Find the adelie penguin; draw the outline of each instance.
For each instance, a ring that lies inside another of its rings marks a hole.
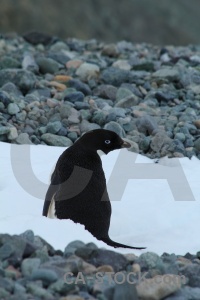
[[[59,219],[70,219],[77,223],[83,224],[88,231],[96,238],[103,241],[107,244],[116,248],[119,247],[134,249],[145,249],[125,245],[111,240],[108,234],[110,225],[111,211],[111,205],[106,186],[106,181],[100,157],[96,151],[101,150],[106,154],[116,149],[129,148],[131,145],[119,137],[115,132],[102,129],[98,129],[87,132],[70,147],[64,151],[58,160],[54,171],[51,177],[51,183],[48,189],[45,200],[43,210],[43,216],[52,218],[56,217]]]

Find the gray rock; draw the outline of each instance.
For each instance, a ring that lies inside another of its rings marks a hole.
[[[84,98],[84,94],[81,92],[71,92],[73,93],[69,93],[64,97],[64,101],[68,101],[74,103],[79,102],[83,102]]]
[[[176,92],[164,91],[158,91],[157,93],[156,91],[155,98],[159,101],[165,101],[167,102],[173,100],[177,97],[177,93]]]
[[[105,84],[109,84],[115,86],[119,86],[123,83],[128,81],[129,80],[130,72],[125,70],[121,70],[117,68],[116,68],[111,67],[106,69],[102,72],[100,77],[101,79]]]
[[[20,66],[20,62],[17,60],[13,58],[8,56],[3,56],[5,57],[1,58],[0,63],[0,69],[4,69],[19,68]]]
[[[15,282],[14,287],[14,294],[21,294],[26,292],[26,288],[22,285],[17,282]]]
[[[81,81],[77,79],[72,79],[67,82],[67,86],[68,86],[75,89],[76,90],[81,92],[85,95],[89,95],[91,94],[91,90],[89,86],[85,83],[84,83]]]
[[[194,145],[194,147],[198,150],[196,151],[200,151],[200,138],[199,138],[195,140]]]
[[[89,109],[90,107],[90,105],[86,102],[80,102],[78,101],[74,103],[76,109],[80,110],[83,109]]]
[[[153,131],[157,130],[158,126],[156,121],[154,117],[147,115],[145,115],[141,117],[136,120],[136,125],[138,129],[138,131],[144,133],[145,135],[147,134],[151,135],[153,132]]]
[[[96,79],[98,76],[100,71],[99,66],[98,66],[94,64],[88,63],[84,62],[86,63],[81,64],[79,68],[77,69],[76,74],[81,80],[86,81],[93,79]]]
[[[139,101],[138,97],[133,94],[131,95],[126,97],[118,101],[115,105],[116,107],[129,108],[138,104],[139,102]]]
[[[178,291],[173,295],[166,298],[164,299],[167,300],[191,300],[189,299],[195,300],[199,300],[200,298],[200,288],[198,287],[194,288],[188,287],[190,286],[186,286],[184,287]]]
[[[116,100],[119,101],[130,96],[134,95],[132,91],[131,90],[127,88],[122,85],[117,91]]]
[[[162,147],[165,145],[171,145],[172,141],[166,134],[164,131],[158,131],[153,137],[151,141],[150,146],[153,151],[157,152],[161,151]]]
[[[200,265],[196,264],[187,264],[181,271],[182,275],[184,275],[187,279],[188,277],[188,285],[191,287],[200,287]]]
[[[19,106],[15,103],[11,103],[9,104],[8,105],[7,110],[10,115],[14,115],[18,113],[20,110]]]
[[[27,94],[24,99],[26,101],[24,102],[31,103],[36,101],[39,102],[40,101],[39,97],[34,94],[30,93],[32,94]]]
[[[16,139],[16,143],[19,144],[32,144],[31,140],[29,139],[29,135],[26,133],[20,133]]]
[[[125,131],[123,129],[117,122],[112,121],[108,123],[104,126],[104,129],[110,130],[116,132],[119,136],[124,137],[125,137]]]
[[[50,47],[50,51],[54,52],[58,52],[62,50],[64,50],[68,51],[69,49],[68,45],[65,43],[61,41],[58,41],[51,46]]]
[[[2,91],[7,93],[10,96],[22,96],[22,92],[19,89],[15,84],[11,82],[8,82],[4,84],[1,89]]]
[[[54,300],[55,298],[49,291],[41,287],[40,287],[35,283],[28,283],[27,286],[27,291],[31,293],[31,295],[36,296],[33,298],[39,299],[37,298],[41,299],[50,300]]]
[[[87,120],[82,120],[82,122],[80,124],[80,129],[82,133],[92,130],[97,129],[98,129],[101,127],[97,124],[88,122]]]
[[[164,265],[161,258],[155,253],[151,252],[148,252],[141,254],[139,258],[139,263],[141,267],[141,270],[154,269],[164,270]]]
[[[4,260],[8,258],[13,254],[14,254],[15,250],[13,245],[11,243],[7,242],[8,243],[2,244],[4,245],[0,247],[0,260]]]
[[[79,124],[80,122],[80,114],[76,109],[72,108],[71,109],[71,113],[67,120],[68,120],[68,124],[70,125],[75,124]]]
[[[5,288],[0,287],[0,299],[4,299],[2,300],[6,299],[10,299],[11,296],[9,292],[4,289]]]
[[[23,276],[31,276],[33,272],[34,271],[38,269],[41,263],[40,259],[36,258],[28,258],[24,259],[21,265],[21,268]]]
[[[120,107],[115,107],[113,108],[112,108],[108,110],[109,114],[115,114],[117,118],[118,117],[125,118],[126,117],[126,113],[125,109],[124,109]]]
[[[7,126],[1,126],[0,129],[0,135],[4,135],[9,134],[10,130],[11,129]]]
[[[65,103],[66,104],[62,104],[60,108],[60,112],[61,118],[68,118],[71,114],[71,106],[70,105]]]
[[[178,139],[174,139],[171,143],[169,149],[170,151],[175,152],[181,153],[184,154],[185,152],[185,148],[182,142]]]
[[[54,122],[50,122],[48,123],[46,128],[48,133],[50,133],[54,134],[58,132],[61,128],[62,127],[62,123],[60,121],[56,121]]]
[[[94,250],[95,249],[90,248],[86,246],[82,246],[84,247],[80,247],[75,250],[75,254],[79,257],[80,257],[85,260],[89,259],[91,255]]]
[[[34,85],[36,81],[36,79],[35,75],[31,72],[26,70],[16,69],[6,69],[4,70],[0,70],[0,87],[7,83],[11,82],[15,84],[17,86],[23,91],[26,92],[30,90]]]
[[[169,67],[164,67],[160,69],[152,74],[152,76],[156,78],[167,79],[170,81],[178,81],[180,78],[180,73],[178,69]]]
[[[136,64],[132,64],[132,69],[135,70],[142,70],[149,71],[151,72],[155,70],[155,67],[153,62],[151,61],[144,60],[144,61],[139,62]]]
[[[130,141],[131,147],[127,149],[132,152],[139,153],[139,147],[137,143],[133,141],[128,140],[129,143]]]
[[[65,279],[60,279],[56,281],[57,282],[51,284],[48,289],[50,290],[48,291],[52,291],[64,296],[69,294],[71,292],[79,291],[78,290],[77,284],[76,286],[75,283],[67,284]],[[75,298],[74,300],[76,300]],[[71,281],[71,278],[70,279]]]
[[[100,266],[104,265],[108,265],[112,266],[115,272],[118,272],[125,269],[128,264],[128,262],[126,258],[121,254],[108,250],[98,249],[93,251],[90,257],[87,261],[97,267]]]
[[[11,127],[9,133],[7,137],[8,137],[8,140],[12,140],[11,141],[16,139],[18,137],[18,133],[16,128],[15,127]]]
[[[114,291],[113,300],[124,300],[131,299],[138,300],[137,290],[136,289],[135,285],[129,283],[125,281],[123,284],[116,284]],[[124,277],[122,277],[122,274],[120,274],[117,279],[119,282],[123,282]],[[119,277],[121,276],[122,278]]]
[[[90,120],[92,117],[92,115],[90,111],[85,109],[82,109],[79,111],[80,113],[81,120]]]
[[[58,276],[57,275],[53,270],[41,269],[36,269],[38,270],[33,270],[32,274],[31,275],[31,280],[42,280],[43,284],[46,286],[47,286],[52,283],[58,280]]]
[[[105,122],[106,117],[105,113],[101,111],[95,111],[93,114],[91,121],[98,124],[98,125],[102,126],[104,125],[106,121]]]
[[[66,258],[70,257],[70,256],[75,254],[76,248],[72,247],[66,247],[64,251],[64,255],[62,255]]]
[[[102,98],[106,99],[110,99],[114,101],[116,100],[117,88],[111,85],[108,85],[104,84],[99,86],[93,91],[93,93],[94,95],[99,97]]]
[[[23,38],[29,43],[33,45],[39,45],[37,44],[47,45],[51,43],[53,38],[49,35],[41,32],[32,31],[30,32],[29,32],[23,35]]]
[[[67,136],[68,136],[69,139],[73,142],[75,142],[77,140],[78,136],[76,132],[69,132]]]
[[[39,67],[40,72],[44,74],[48,73],[53,74],[59,71],[59,65],[60,67],[59,63],[58,63],[54,60],[50,58],[42,57],[41,57],[36,60],[36,61]]]
[[[7,291],[11,293],[13,292],[14,287],[14,283],[11,279],[5,278],[0,278],[0,288],[2,288]]]
[[[158,300],[165,299],[165,297],[170,295],[176,292],[180,289],[181,285],[181,281],[176,280],[176,275],[170,274],[165,275],[161,276],[160,275],[159,281],[160,279],[159,283],[153,278],[140,281],[138,285],[136,287],[139,298],[140,299],[147,299]],[[167,276],[168,280],[170,280],[170,285],[169,283],[165,281],[166,276]]]
[[[10,102],[11,104],[11,100],[8,93],[4,91],[0,91],[0,102],[4,104],[4,105],[6,108],[9,104]]]
[[[117,57],[119,55],[119,51],[116,45],[112,43],[113,44],[109,44],[105,45],[104,46],[102,50],[102,55],[112,57]]]
[[[34,234],[32,230],[27,230],[23,233],[19,235],[25,240],[29,242],[34,243]]]
[[[39,71],[39,67],[36,62],[32,54],[27,52],[26,54],[25,52],[22,63],[22,68],[26,70],[30,71],[34,73],[38,73]]]
[[[81,247],[84,247],[85,245],[85,243],[79,240],[75,240],[75,241],[69,243],[66,248],[73,248],[77,249]]]
[[[144,137],[143,140],[142,138],[139,144],[139,148],[143,151],[145,152],[149,150],[151,139],[149,136],[148,137]]]
[[[71,140],[69,138],[62,136],[58,136],[54,134],[48,133],[46,133],[41,136],[41,140],[45,142],[48,145],[55,146],[68,147],[72,145],[73,144]]]
[[[184,133],[178,132],[180,133],[176,133],[174,137],[176,139],[181,140],[179,141],[184,142],[186,138]]]
[[[42,264],[43,263],[44,263],[50,260],[50,258],[48,254],[47,248],[45,247],[41,248],[43,249],[37,249],[34,254],[35,259],[36,258],[39,258]]]

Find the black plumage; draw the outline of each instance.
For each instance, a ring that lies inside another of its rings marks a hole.
[[[108,233],[110,225],[111,211],[111,205],[107,191],[106,182],[101,160],[96,150],[101,150],[106,154],[115,149],[126,148],[130,147],[130,144],[122,139],[114,132],[108,130],[98,129],[86,133],[70,147],[64,151],[58,160],[54,171],[51,177],[51,183],[48,189],[45,200],[43,210],[43,215],[47,216],[52,204],[55,206],[55,214],[58,219],[70,219],[77,223],[83,224],[87,230],[93,234],[96,238],[103,241],[107,244],[114,247],[120,247],[134,249],[145,249],[128,246],[112,241],[109,237]]]

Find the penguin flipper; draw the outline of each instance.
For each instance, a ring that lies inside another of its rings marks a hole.
[[[51,185],[50,185],[47,191],[44,204],[43,208],[43,212],[42,215],[47,217],[48,215],[48,211],[49,213],[50,206],[53,200],[54,196],[56,192],[56,190],[55,186]]]
[[[126,245],[119,243],[116,242],[112,240],[108,237],[106,238],[102,238],[101,240],[106,243],[106,244],[115,248],[121,248],[119,247],[123,248],[134,249],[139,250],[146,249],[146,247],[134,247]]]

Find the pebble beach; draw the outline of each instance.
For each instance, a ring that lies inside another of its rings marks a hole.
[[[124,41],[113,44],[108,44],[94,40],[84,41],[73,38],[63,39],[35,32],[21,36],[14,34],[1,35],[0,40],[0,141],[8,143],[59,146],[67,147],[72,145],[81,135],[90,130],[101,128],[112,130],[132,143],[130,151],[144,155],[152,159],[158,159],[165,156],[172,157],[196,157],[200,159],[200,45],[190,45],[186,47],[158,46],[147,44],[136,44]],[[63,251],[55,249],[40,237],[34,235],[30,230],[20,235],[11,236],[7,234],[0,234],[0,300],[37,300],[41,299],[54,300],[80,300],[84,299],[115,300],[121,299],[146,300],[200,300],[200,253],[186,253],[184,257],[178,254],[164,253],[160,256],[151,252],[144,253],[138,256],[132,253],[125,255],[99,248],[93,243],[85,244],[81,241],[72,241]],[[69,271],[71,275],[69,285],[66,275]],[[100,279],[96,277],[100,272]]]

